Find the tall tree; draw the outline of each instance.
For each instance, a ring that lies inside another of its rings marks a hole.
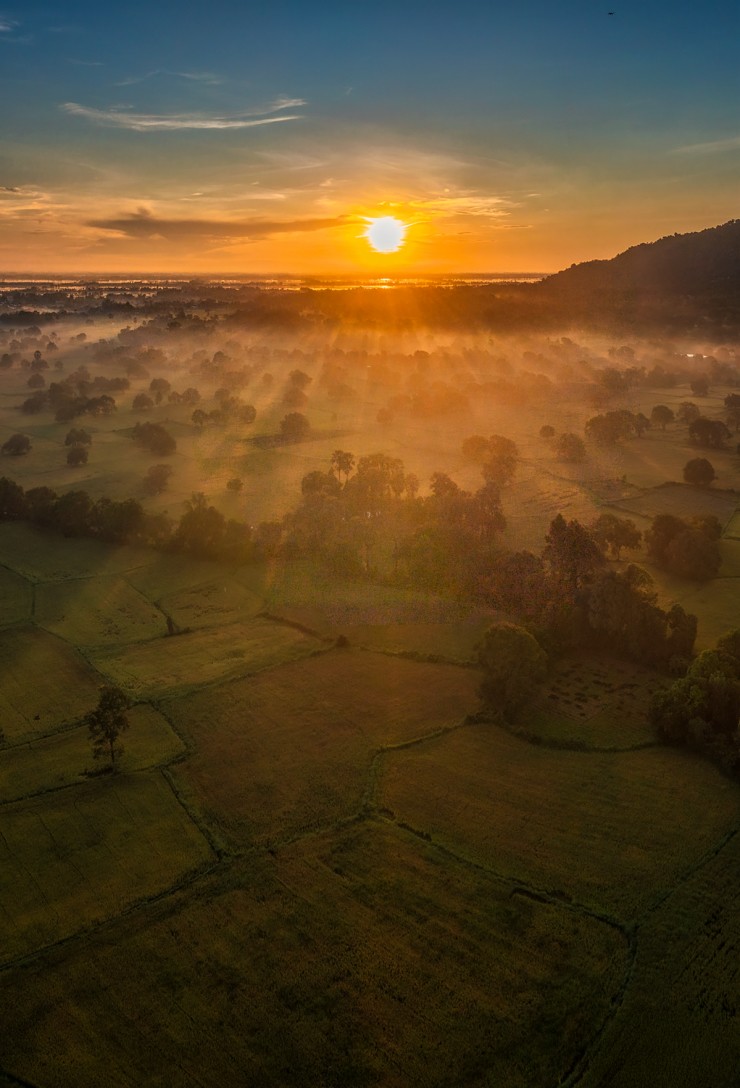
[[[119,740],[121,734],[129,728],[129,721],[125,713],[130,704],[127,695],[117,686],[106,685],[101,688],[97,708],[89,713],[85,718],[93,748],[94,759],[108,759],[110,771],[115,772],[124,750]]]

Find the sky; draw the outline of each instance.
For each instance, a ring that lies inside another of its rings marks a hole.
[[[534,0],[377,0],[177,3],[161,0],[114,5],[72,0],[56,3],[0,2],[0,273],[90,273],[420,275],[474,272],[551,272],[584,260],[610,257],[636,243],[715,225],[740,216],[740,4],[733,2]],[[374,253],[365,235],[371,220],[391,215],[406,225],[405,243],[396,253]]]

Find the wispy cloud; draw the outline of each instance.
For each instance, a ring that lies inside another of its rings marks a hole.
[[[687,145],[673,149],[672,153],[677,154],[709,154],[713,153],[740,149],[740,135],[718,140]]]
[[[10,33],[19,25],[14,21],[0,15],[0,33]]]
[[[256,116],[253,110],[231,115],[220,115],[200,113],[156,114],[135,113],[116,108],[101,110],[71,102],[63,103],[60,108],[72,115],[82,117],[93,122],[140,132],[156,130],[226,130],[243,129],[265,125],[298,120],[302,118],[301,114],[280,114],[276,116],[270,116],[284,109],[306,104],[303,99],[283,100],[258,112],[269,116]]]
[[[175,71],[167,69],[154,69],[140,76],[133,76],[117,82],[116,86],[128,86],[142,83],[150,79],[158,77],[172,77],[212,85],[218,85],[224,83],[222,79],[214,73],[204,72],[197,72]]]
[[[345,221],[343,217],[306,218],[287,220],[268,220],[258,219],[240,220],[190,219],[169,219],[157,217],[143,208],[135,213],[109,219],[90,220],[84,225],[100,230],[113,232],[130,238],[145,239],[189,240],[200,239],[222,240],[236,238],[247,240],[261,238],[275,234],[309,232],[334,227]]]

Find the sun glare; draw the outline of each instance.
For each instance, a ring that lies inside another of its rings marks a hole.
[[[397,251],[403,246],[407,229],[407,225],[393,216],[382,217],[369,219],[365,236],[374,250],[381,253],[389,253]]]

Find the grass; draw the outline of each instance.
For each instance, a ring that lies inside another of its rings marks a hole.
[[[192,870],[211,860],[210,847],[157,772],[103,778],[28,801],[7,804],[1,807],[2,835],[0,842],[0,912],[6,921],[0,932],[0,962],[42,948],[120,912],[133,903],[161,891]]]
[[[370,825],[297,843],[280,853],[273,865],[251,859],[223,888],[210,881],[209,892],[156,913],[142,926],[135,917],[118,928],[114,940],[93,937],[55,960],[53,972],[30,966],[12,1002],[4,1002],[0,1063],[52,1088],[76,1088],[80,1083],[119,1086],[146,1083],[172,1086],[240,1084],[310,1088],[320,1085],[446,1088],[464,1083],[520,1088],[557,1082],[586,1038],[597,1032],[625,970],[626,944],[615,929],[562,908],[510,895],[512,889],[391,828]]]
[[[0,669],[3,679],[0,689],[0,724],[9,743],[54,732],[66,723],[74,721],[97,704],[100,681],[78,651],[53,635],[33,627],[17,627],[0,631]]]
[[[97,541],[81,538],[66,538],[62,535],[43,531],[21,522],[0,522],[0,551],[4,564],[33,582],[62,581],[68,579],[120,573],[152,560],[150,551],[128,547],[112,547]]]
[[[740,1063],[739,1001],[737,981],[737,961],[740,944],[740,921],[737,910],[737,875],[740,864],[740,837],[736,835],[643,922],[632,984],[628,990],[622,1009],[595,1054],[590,1075],[583,1081],[586,1088],[608,1085],[614,1088],[651,1088],[655,1085],[691,1084],[691,1088],[708,1088],[735,1084]],[[656,1000],[657,995],[670,994],[670,1000]]]
[[[656,691],[666,686],[666,678],[653,671],[633,664],[602,657],[586,658],[562,658],[552,664],[546,686],[518,725],[527,736],[540,738],[546,743],[572,747],[627,749],[637,745],[655,742],[655,734],[648,721],[647,714],[651,698]]]
[[[715,515],[723,526],[730,520],[738,504],[738,496],[734,492],[722,490],[718,488],[702,488],[680,483],[673,483],[652,488],[631,499],[622,499],[618,504],[618,509],[626,513],[651,519],[660,514],[668,514],[685,519],[695,516]],[[699,456],[702,451],[696,451],[694,455]]]
[[[220,576],[209,581],[188,587],[161,599],[162,607],[179,627],[199,628],[226,624],[255,617],[262,607],[262,597],[245,587],[222,571]]]
[[[613,754],[559,751],[531,745],[493,726],[482,725],[462,730],[415,748],[385,754],[379,778],[378,801],[406,823],[492,870],[628,919],[651,902],[709,849],[740,818],[740,795],[736,786],[703,760],[663,747]]]
[[[0,568],[0,626],[7,626],[28,620],[32,609],[33,591],[29,582],[19,575],[5,568]]]
[[[345,634],[351,644],[391,653],[409,653],[421,656],[437,656],[452,661],[471,662],[476,659],[476,647],[486,630],[495,620],[496,614],[480,614],[471,616],[467,622],[401,623],[350,626],[345,629]]]
[[[36,587],[35,619],[39,625],[77,645],[87,647],[114,645],[154,638],[166,632],[166,620],[162,613],[122,577],[116,575],[57,583],[50,583]]]
[[[3,802],[24,798],[34,794],[75,784],[83,780],[86,770],[94,770],[97,766],[94,761],[87,728],[82,726],[65,732],[0,750],[0,796]],[[123,734],[124,754],[120,762],[121,772],[129,772],[170,762],[184,751],[183,744],[160,713],[146,703],[127,710],[130,729]]]
[[[237,838],[272,838],[323,825],[356,812],[363,796],[372,755],[381,746],[403,742],[457,722],[477,706],[477,674],[469,670],[351,651],[335,651],[316,658],[295,662],[253,677],[167,703],[167,714],[192,739],[194,754],[176,769],[176,777],[204,811]]]
[[[136,699],[184,690],[248,673],[313,653],[322,644],[289,627],[260,618],[249,622],[232,624],[224,628],[195,631],[171,637],[166,636],[144,643],[124,647],[114,652],[101,651],[94,653],[95,664],[110,680]]]

